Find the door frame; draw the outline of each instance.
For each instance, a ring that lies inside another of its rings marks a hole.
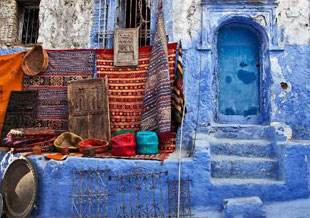
[[[260,98],[259,105],[260,108],[258,122],[254,124],[260,124],[265,125],[270,123],[270,88],[271,82],[270,67],[270,61],[268,49],[268,36],[264,28],[250,17],[238,15],[239,16],[231,16],[224,19],[223,20],[214,31],[213,35],[212,46],[212,65],[213,75],[212,90],[214,91],[213,98],[215,104],[213,108],[213,116],[214,122],[218,123],[227,124],[231,123],[244,124],[253,124],[253,122],[237,122],[238,120],[234,119],[230,122],[219,122],[219,103],[218,99],[219,91],[218,65],[218,58],[217,43],[219,30],[224,26],[228,24],[237,23],[248,25],[257,31],[259,35],[259,39],[261,43],[259,54],[259,58],[260,66],[259,70],[260,80],[260,84],[259,91],[260,89],[259,98]]]

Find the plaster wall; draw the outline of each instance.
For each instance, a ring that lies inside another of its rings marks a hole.
[[[16,1],[6,0],[1,0],[0,3],[0,47],[10,47],[16,44],[17,42],[17,34],[18,36],[17,29],[17,5]]]
[[[89,42],[89,37],[93,19],[93,8],[94,0],[61,0],[55,1],[45,0],[41,0],[39,17],[40,21],[40,28],[38,42],[43,43],[44,47],[50,49],[65,49],[86,48],[90,47]]]
[[[293,131],[293,138],[298,139],[310,139],[310,103],[309,94],[310,70],[309,65],[310,41],[310,2],[307,0],[297,0],[291,1],[279,0],[275,8],[271,11],[264,6],[260,5],[236,7],[228,4],[219,4],[210,9],[209,5],[201,7],[201,1],[197,0],[173,0],[173,32],[175,41],[182,40],[183,44],[184,52],[185,77],[187,102],[187,112],[185,126],[185,135],[192,135],[195,129],[203,128],[213,123],[214,119],[214,105],[216,105],[216,94],[214,89],[216,81],[214,57],[215,52],[212,48],[214,45],[213,38],[216,28],[230,16],[236,16],[247,17],[262,27],[267,34],[268,42],[268,52],[264,60],[266,64],[266,85],[264,88],[264,94],[267,100],[266,104],[268,116],[264,118],[266,124],[279,122],[289,124]],[[281,87],[281,82],[288,84],[286,90]]]

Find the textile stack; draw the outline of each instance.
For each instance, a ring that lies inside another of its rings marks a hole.
[[[20,152],[39,152],[37,153],[52,151],[54,150],[53,142],[54,142],[56,134],[54,130],[52,130],[44,128],[23,128],[19,129],[13,129],[8,133],[7,137],[3,140],[2,144],[7,147],[12,149],[11,150],[15,153]]]

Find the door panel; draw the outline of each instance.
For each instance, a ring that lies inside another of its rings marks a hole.
[[[108,91],[107,78],[103,79],[88,79],[73,81],[68,85],[68,97],[69,119],[69,130],[85,139],[90,138],[95,138],[109,140],[111,135],[110,130],[110,123],[108,101]]]
[[[218,78],[219,82],[218,91],[218,105],[219,121],[225,123],[237,122],[238,123],[259,123],[260,103],[260,80],[259,59],[260,43],[258,33],[252,28],[243,24],[230,24],[223,27],[219,30],[217,49],[218,49]]]

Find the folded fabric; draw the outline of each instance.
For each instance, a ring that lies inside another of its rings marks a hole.
[[[111,138],[112,148],[111,154],[115,156],[131,156],[136,155],[136,147],[135,134],[131,133],[125,133],[127,134],[122,134]]]
[[[22,89],[22,80],[23,74],[21,69],[21,65],[24,55],[24,53],[16,53],[14,54],[0,56],[0,131],[1,129],[0,134],[2,131],[3,121],[4,121],[6,110],[9,100],[10,95],[12,90],[18,91]]]
[[[54,151],[54,146],[53,141],[54,143],[55,138],[53,138],[48,140],[40,142],[27,145],[27,147],[24,147],[12,148],[12,152],[14,153],[27,152],[32,152],[34,149],[34,147],[39,147],[41,150],[41,152],[49,152]]]
[[[137,150],[137,154],[156,154],[159,152],[158,145],[159,147],[159,142],[157,134],[154,132],[149,132],[145,131],[143,132],[139,132],[136,134]]]
[[[1,145],[8,147],[29,147],[29,145],[36,143],[37,143],[48,140],[54,138],[54,136],[40,137],[36,138],[32,138],[28,139],[29,138],[15,140],[10,136],[9,136],[3,140],[3,144]]]
[[[47,136],[55,136],[56,134],[55,130],[49,129],[44,127],[40,128],[39,127],[37,128],[25,128],[11,129],[9,133],[11,135],[12,139],[30,138],[34,138],[40,136],[38,137]]]

